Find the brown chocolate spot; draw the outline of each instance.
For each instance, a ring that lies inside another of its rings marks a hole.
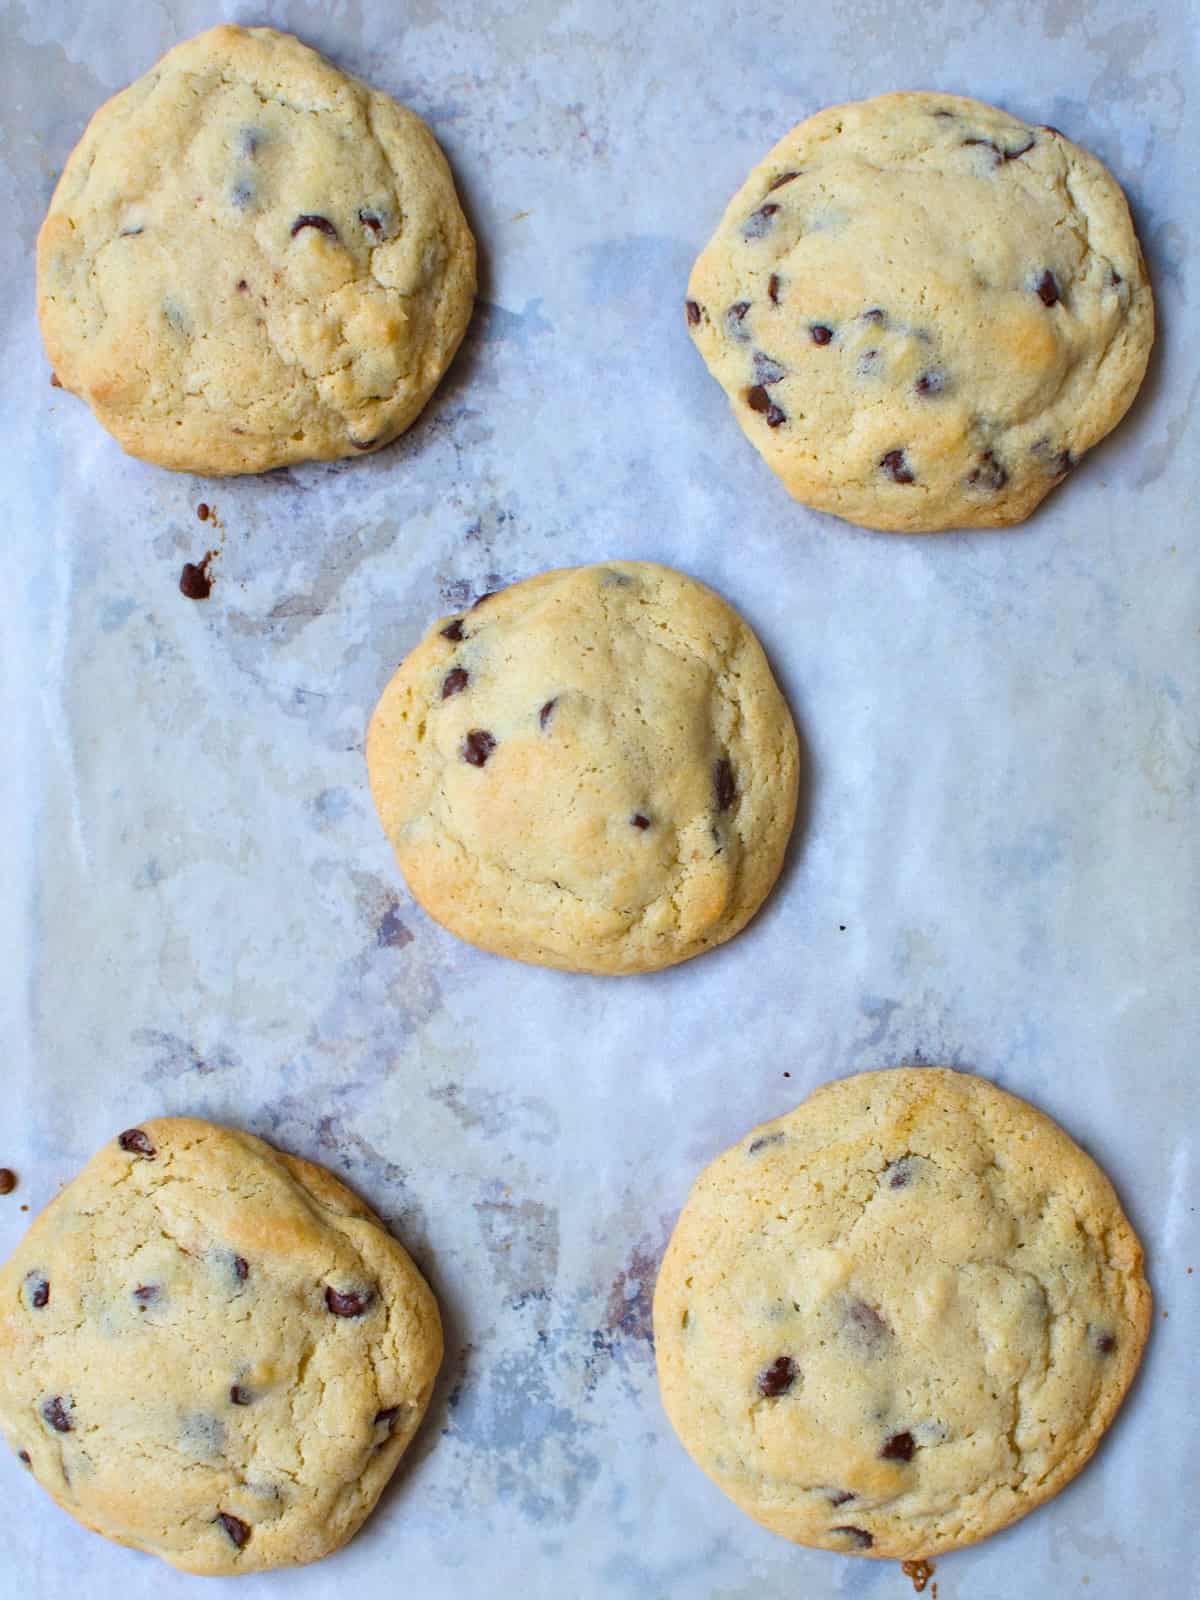
[[[863,320],[878,324],[882,324],[886,319],[885,311],[878,307],[872,307],[862,313]]]
[[[486,591],[479,596],[473,603],[471,610],[478,609],[497,594],[501,590],[495,589]]]
[[[748,339],[748,332],[742,325],[751,303],[744,301],[730,305],[726,313],[726,324],[727,330],[731,337],[740,340]]]
[[[553,713],[557,703],[557,696],[545,702],[541,707],[539,711],[539,722],[541,729],[545,729]]]
[[[210,513],[210,509],[207,503],[201,501],[196,508],[197,519],[203,522],[208,520]]]
[[[641,831],[649,829],[651,825],[650,819],[642,813],[634,813],[630,819],[630,822],[633,827]]]
[[[463,691],[469,683],[469,673],[465,668],[455,667],[445,677],[442,684],[441,698],[444,700]]]
[[[890,1436],[883,1445],[879,1453],[881,1459],[907,1462],[911,1461],[915,1449],[915,1445],[912,1434],[908,1430]]]
[[[915,1593],[923,1593],[935,1570],[933,1564],[923,1557],[915,1560],[905,1560],[900,1563],[902,1573],[912,1581]],[[936,1598],[936,1584],[933,1592]]]
[[[371,1305],[375,1297],[373,1290],[350,1290],[342,1293],[328,1286],[325,1291],[325,1301],[327,1308],[333,1315],[344,1318],[354,1318],[362,1315]]]
[[[220,1524],[231,1541],[238,1549],[242,1549],[246,1544],[250,1536],[251,1530],[248,1524],[232,1514],[219,1510],[214,1522]]]
[[[240,279],[236,285],[236,290],[239,292],[248,292],[248,282],[244,279]]]
[[[179,581],[180,592],[187,598],[198,601],[209,597],[213,585],[209,568],[215,552],[209,551],[200,564],[188,562],[183,565]]]
[[[754,1155],[763,1148],[781,1143],[785,1137],[781,1131],[772,1134],[759,1137],[753,1140],[747,1148],[747,1155]]]
[[[903,449],[895,449],[886,453],[880,460],[879,466],[898,484],[911,486],[915,481],[915,476],[908,464]]]
[[[1008,479],[1008,471],[990,450],[984,452],[977,465],[968,475],[967,482],[970,487],[993,492],[997,492],[1006,486]]]
[[[797,1375],[797,1366],[790,1356],[781,1355],[759,1373],[757,1380],[757,1388],[766,1399],[776,1398],[790,1389]]]
[[[376,212],[360,208],[358,212],[358,218],[362,224],[377,235],[383,230],[383,220]]]
[[[1098,1353],[1106,1356],[1111,1354],[1116,1350],[1117,1342],[1115,1335],[1110,1332],[1103,1332],[1098,1334],[1095,1340],[1095,1347]]]
[[[833,330],[826,325],[813,323],[810,327],[810,335],[813,342],[821,347],[827,345],[833,340]]]
[[[291,229],[291,237],[295,238],[300,231],[307,228],[312,228],[336,240],[340,237],[333,223],[323,216],[314,214],[302,214],[294,222]]]
[[[61,389],[63,386],[56,373],[52,371],[50,377],[50,386]]]
[[[781,208],[777,203],[769,203],[759,207],[747,220],[743,227],[743,237],[749,240],[762,238],[774,224],[774,219]]]
[[[139,1285],[133,1291],[133,1298],[139,1302],[139,1309],[143,1309],[158,1298],[160,1291],[158,1285]]]
[[[30,1305],[36,1309],[44,1309],[50,1301],[50,1282],[38,1272],[31,1272],[26,1275],[25,1282]]]
[[[713,777],[715,798],[718,811],[724,812],[731,808],[737,797],[737,791],[733,769],[729,757],[722,757],[714,764]]]
[[[0,1169],[0,1195],[10,1194],[17,1186],[17,1176],[12,1170],[5,1167]]]
[[[873,1536],[867,1531],[859,1527],[848,1525],[841,1525],[830,1529],[830,1533],[843,1535],[849,1537],[856,1546],[863,1549],[870,1548],[873,1544]]]
[[[1036,286],[1036,291],[1043,304],[1048,308],[1053,307],[1061,298],[1058,283],[1052,271],[1046,268]]]
[[[481,768],[485,765],[496,746],[497,741],[491,733],[485,730],[474,729],[468,732],[461,751],[462,759],[474,766]]]
[[[778,274],[771,274],[768,283],[768,297],[772,304],[779,305],[780,278]]]
[[[855,1494],[851,1491],[839,1490],[834,1490],[829,1493],[828,1498],[830,1504],[835,1507],[848,1503],[856,1498]]]
[[[234,1269],[236,1277],[241,1281],[245,1281],[249,1273],[249,1266],[246,1260],[240,1256],[236,1256],[234,1260]]]
[[[1115,288],[1119,286],[1124,281],[1121,275],[1115,268],[1110,265],[1108,282],[1110,287]]]
[[[27,1467],[31,1467],[31,1458],[28,1452],[23,1449],[18,1452],[18,1457]]]
[[[771,356],[759,351],[753,355],[753,377],[757,385],[769,386],[779,382],[787,375],[787,369]]]
[[[698,303],[690,299],[685,302],[685,308],[687,321],[690,326],[694,326],[698,325],[701,319],[701,310]]]
[[[41,1407],[41,1412],[45,1421],[57,1431],[66,1433],[73,1430],[73,1423],[69,1412],[72,1407],[72,1402],[60,1396],[55,1396],[46,1400]]]
[[[252,1396],[248,1390],[238,1384],[232,1384],[229,1390],[229,1397],[232,1404],[236,1406],[248,1406],[251,1402]]]
[[[756,384],[747,391],[746,400],[751,410],[764,415],[767,425],[773,428],[777,427],[786,421],[786,413],[772,401],[765,387]]]
[[[141,1128],[132,1128],[121,1133],[118,1138],[118,1144],[122,1150],[139,1155],[147,1159],[153,1159],[157,1153],[156,1149],[147,1134]]]
[[[769,186],[767,192],[773,192],[801,175],[799,170],[791,170],[783,173],[776,177]]]
[[[931,369],[921,374],[915,382],[914,387],[917,394],[923,397],[935,397],[945,393],[947,386],[947,377],[940,369]]]
[[[441,636],[452,642],[460,642],[466,637],[463,632],[461,619],[456,619],[440,630]]]

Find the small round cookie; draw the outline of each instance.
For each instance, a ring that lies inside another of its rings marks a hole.
[[[163,1118],[127,1130],[102,1150],[44,1211],[0,1274],[0,1427],[15,1451],[59,1504],[87,1527],[195,1574],[230,1575],[315,1561],[349,1541],[371,1510],[422,1419],[441,1362],[442,1332],[435,1299],[410,1259],[371,1211],[326,1170],[282,1153],[251,1135],[188,1118]]]
[[[366,752],[374,800],[411,892],[431,916],[460,937],[493,952],[540,965],[599,974],[637,974],[684,961],[735,936],[759,908],[780,871],[797,806],[798,741],[791,717],[754,633],[722,599],[696,580],[654,563],[617,562],[545,573],[486,597],[466,614],[436,622],[389,683],[371,721]]]
[[[667,1414],[690,1456],[738,1506],[762,1525],[798,1543],[869,1557],[919,1560],[977,1541],[1020,1518],[1063,1488],[1091,1456],[1132,1381],[1148,1334],[1151,1302],[1140,1245],[1107,1178],[1062,1129],[1033,1107],[977,1077],[941,1069],[910,1068],[860,1074],[820,1088],[792,1113],[754,1131],[715,1161],[696,1182],[665,1254],[655,1295],[654,1324],[660,1387]]]
[[[869,528],[915,532],[1019,523],[1126,412],[1142,380],[1155,334],[1152,292],[1122,190],[1098,160],[1054,129],[1030,125],[975,100],[926,92],[894,94],[825,110],[791,130],[748,177],[692,271],[686,305],[688,329],[750,439],[796,499]]]
[[[85,398],[99,420],[129,453],[170,468],[219,475],[264,471],[287,463],[350,456],[387,444],[414,422],[452,359],[468,324],[475,290],[475,249],[443,154],[423,121],[387,96],[344,74],[289,34],[220,25],[172,49],[150,72],[99,108],[66,165],[38,241],[39,314],[46,349],[61,385]]]

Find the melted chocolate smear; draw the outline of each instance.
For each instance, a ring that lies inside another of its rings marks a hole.
[[[196,601],[207,599],[210,595],[213,587],[210,565],[216,555],[216,551],[208,551],[200,564],[188,562],[183,565],[179,581],[179,590],[186,598]]]
[[[147,1159],[153,1159],[157,1153],[156,1149],[147,1134],[141,1128],[132,1128],[121,1133],[118,1138],[118,1144],[122,1150],[139,1155]]]
[[[687,321],[690,326],[694,326],[698,325],[701,319],[701,310],[698,303],[690,299],[685,302],[685,308]]]
[[[787,171],[778,176],[769,186],[767,193],[773,192],[800,176],[799,170]]]
[[[795,1380],[797,1373],[796,1364],[790,1356],[782,1355],[759,1373],[757,1380],[758,1391],[767,1399],[776,1398],[790,1389]]]
[[[747,403],[752,410],[763,415],[768,425],[774,429],[786,421],[786,413],[772,401],[765,387],[757,385],[748,389],[746,397]]]
[[[831,1528],[830,1533],[845,1535],[850,1538],[856,1546],[863,1549],[870,1548],[873,1544],[873,1536],[864,1529],[850,1525],[843,1525]]]
[[[238,1549],[242,1549],[246,1544],[250,1536],[251,1529],[244,1521],[230,1513],[219,1511],[214,1521],[220,1524],[231,1541]]]
[[[291,229],[291,237],[295,238],[300,231],[307,228],[312,228],[338,241],[339,236],[336,228],[333,223],[323,216],[314,214],[302,214],[294,222]]]
[[[910,485],[915,482],[915,476],[907,463],[904,451],[899,448],[886,453],[881,459],[879,465],[897,484]]]
[[[714,791],[718,811],[723,812],[730,810],[737,797],[737,792],[733,769],[730,760],[726,757],[722,757],[715,764],[713,773]]]
[[[496,740],[492,734],[485,730],[469,730],[462,748],[462,758],[470,764],[479,768],[485,765],[496,746]]]
[[[240,1281],[244,1281],[248,1278],[249,1266],[247,1262],[244,1258],[237,1256],[234,1261],[234,1270],[237,1277]]]
[[[779,305],[779,300],[780,278],[778,274],[772,274],[769,279],[768,284],[768,297],[772,304]]]
[[[539,711],[539,722],[541,729],[545,729],[553,713],[557,703],[557,697],[549,700],[542,705]]]
[[[455,667],[447,674],[442,683],[441,698],[444,700],[463,691],[469,683],[469,673],[465,668]]]
[[[143,1309],[158,1298],[159,1290],[158,1285],[139,1285],[133,1291],[133,1298],[139,1302],[139,1308]]]
[[[763,1148],[777,1144],[783,1141],[784,1135],[780,1132],[759,1137],[752,1141],[747,1150],[747,1155],[754,1155]]]
[[[41,1409],[44,1420],[57,1431],[65,1433],[73,1430],[73,1424],[68,1411],[69,1402],[65,1403],[62,1396],[55,1396],[45,1401]]]
[[[340,1292],[328,1286],[325,1291],[325,1301],[327,1308],[333,1315],[343,1318],[354,1318],[362,1315],[370,1306],[374,1299],[374,1290]]]
[[[452,642],[460,642],[466,637],[463,632],[461,619],[456,619],[440,630],[441,636]]]

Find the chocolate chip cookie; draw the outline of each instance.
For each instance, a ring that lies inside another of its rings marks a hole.
[[[733,937],[760,907],[778,875],[796,812],[799,744],[791,717],[755,635],[725,602],[695,579],[653,563],[615,562],[546,573],[486,597],[465,614],[440,619],[398,669],[375,711],[366,745],[371,787],[383,823],[413,895],[437,921],[473,944],[520,960],[575,971],[627,975],[679,963]]]
[[[745,181],[692,271],[685,308],[688,329],[746,433],[795,499],[868,527],[903,532],[1006,525],[1021,521],[1122,418],[1141,384],[1154,336],[1153,295],[1122,190],[1101,163],[1054,128],[1032,125],[973,100],[935,93],[899,93],[825,110],[789,132]]]
[[[325,1169],[282,1153],[248,1134],[183,1117],[146,1121],[114,1138],[40,1215],[0,1275],[0,1427],[14,1451],[61,1505],[89,1528],[197,1574],[232,1574],[317,1560],[350,1539],[371,1510],[422,1419],[440,1363],[443,1338],[435,1299],[408,1256],[369,1209]]]
[[[855,1554],[899,1559],[926,1557],[985,1538],[1056,1494],[1088,1461],[1133,1380],[1148,1333],[1151,1303],[1139,1243],[1106,1177],[1064,1131],[1033,1107],[979,1078],[946,1070],[913,1068],[860,1074],[822,1087],[792,1113],[752,1132],[702,1173],[679,1219],[662,1265],[653,1306],[660,1387],[667,1414],[693,1460],[751,1517],[795,1542]]]
[[[450,362],[468,324],[475,288],[475,249],[444,157],[425,123],[386,95],[342,73],[290,34],[222,25],[180,45],[97,112],[65,167],[38,242],[39,313],[46,348],[60,384],[86,399],[99,420],[130,453],[167,467],[209,474],[247,473],[306,460],[351,456],[383,446],[414,422]]]

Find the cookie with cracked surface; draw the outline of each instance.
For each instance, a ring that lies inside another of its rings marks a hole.
[[[366,751],[374,800],[410,890],[430,915],[460,937],[493,952],[540,965],[601,974],[635,974],[682,962],[734,936],[760,907],[779,873],[797,808],[798,742],[792,719],[755,635],[719,595],[679,572],[647,562],[617,562],[549,572],[502,590],[463,615],[437,621],[388,684],[371,722]]]
[[[251,1135],[185,1117],[150,1120],[110,1141],[39,1217],[0,1274],[0,1426],[10,1445],[59,1504],[87,1527],[193,1573],[230,1575],[316,1560],[346,1543],[366,1518],[415,1432],[428,1403],[443,1351],[436,1300],[406,1253],[370,1210],[325,1169],[283,1153]]]
[[[692,270],[685,307],[687,328],[749,438],[796,499],[869,528],[917,532],[1021,522],[1127,411],[1143,378],[1154,336],[1153,294],[1122,190],[1100,161],[1052,128],[1033,126],[972,99],[922,92],[893,94],[824,110],[788,133],[745,181]]]
[[[678,1221],[654,1293],[654,1324],[660,1388],[668,1416],[691,1458],[753,1519],[797,1543],[891,1560],[927,1557],[979,1540],[1018,1519],[1063,1488],[1092,1455],[1133,1380],[1148,1333],[1151,1303],[1140,1245],[1106,1176],[1062,1129],[1035,1108],[978,1077],[943,1069],[903,1068],[854,1076],[822,1087],[790,1114],[748,1135],[702,1173]]]
[[[475,291],[475,248],[444,156],[425,123],[386,95],[346,75],[289,34],[221,25],[175,47],[150,72],[100,107],[65,166],[38,241],[38,312],[48,355],[62,386],[79,394],[128,452],[169,468],[218,475],[264,471],[287,463],[359,455],[392,441],[416,419],[445,371],[467,327]]]

